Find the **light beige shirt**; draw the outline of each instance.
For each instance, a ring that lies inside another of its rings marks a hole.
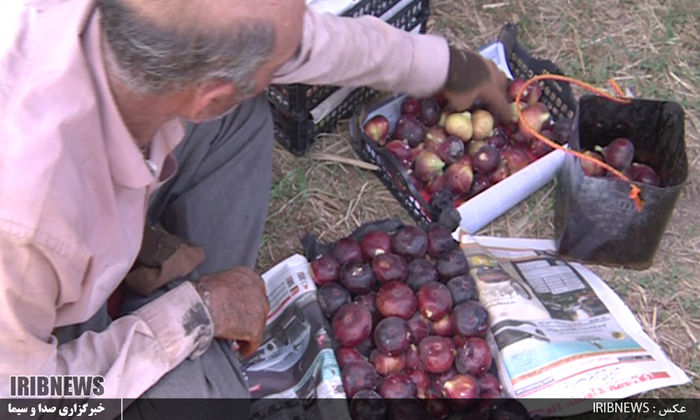
[[[209,346],[213,330],[211,320],[194,288],[187,282],[133,313],[115,320],[102,334],[88,333],[60,346],[52,332],[55,328],[84,322],[93,316],[126,275],[139,251],[149,195],[178,169],[171,152],[184,135],[181,121],[172,121],[160,128],[152,144],[151,160],[157,170],[151,172],[127,129],[110,94],[101,55],[99,17],[92,0],[31,0],[5,2],[0,20],[0,398],[9,395],[8,375],[104,375],[105,397],[136,398],[187,357],[198,357]],[[449,56],[446,41],[434,35],[418,36],[390,28],[375,18],[348,19],[307,11],[301,54],[281,68],[275,83],[301,82],[315,84],[365,85],[422,96],[438,90],[446,79]]]

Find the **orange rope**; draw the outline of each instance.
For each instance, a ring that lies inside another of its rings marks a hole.
[[[630,178],[620,171],[606,163],[582,153],[564,147],[550,140],[542,135],[532,128],[524,118],[520,105],[522,95],[531,84],[541,80],[555,80],[567,82],[574,84],[589,90],[616,103],[627,104],[631,102],[624,94],[615,81],[611,78],[611,83],[614,89],[619,96],[613,96],[593,86],[581,81],[564,76],[551,74],[546,74],[533,77],[525,82],[517,93],[515,100],[518,117],[520,121],[531,135],[554,149],[558,149],[602,167],[616,175],[621,179],[628,181],[631,187],[629,198],[634,200],[637,211],[641,212],[644,204],[641,195],[641,190]]]

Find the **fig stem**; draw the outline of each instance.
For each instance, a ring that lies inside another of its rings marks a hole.
[[[631,100],[625,97],[621,90],[612,78],[611,83],[616,92],[619,96],[617,97],[609,94],[587,83],[566,76],[551,74],[545,74],[536,76],[526,81],[520,88],[516,96],[515,101],[518,118],[529,133],[552,148],[560,150],[596,165],[601,166],[610,172],[629,182],[631,189],[629,196],[635,203],[636,211],[641,212],[643,208],[643,200],[641,196],[641,189],[625,174],[608,164],[592,157],[583,154],[583,153],[566,148],[548,139],[532,128],[525,119],[520,106],[522,96],[530,85],[541,80],[552,80],[568,82],[577,85],[593,92],[602,97],[621,104],[629,104]]]

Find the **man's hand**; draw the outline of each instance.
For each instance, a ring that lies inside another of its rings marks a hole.
[[[507,93],[508,79],[493,61],[485,59],[477,53],[450,48],[450,67],[447,81],[444,90],[444,94],[450,105],[456,111],[461,111],[470,108],[477,99],[483,101],[489,110],[496,114],[500,121],[512,121],[514,116],[512,107],[507,100]]]
[[[214,274],[204,276],[199,280],[197,289],[207,303],[214,323],[214,336],[221,339],[236,340],[240,347],[240,352],[242,356],[250,355],[260,346],[269,310],[269,306],[263,279],[250,269],[243,267],[236,267],[229,270]],[[205,292],[209,296],[204,296]]]

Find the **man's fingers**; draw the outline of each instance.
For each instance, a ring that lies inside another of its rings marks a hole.
[[[513,118],[513,109],[506,96],[506,94],[498,90],[490,90],[487,97],[484,98],[488,105],[490,110],[494,113],[501,122],[511,122]]]

